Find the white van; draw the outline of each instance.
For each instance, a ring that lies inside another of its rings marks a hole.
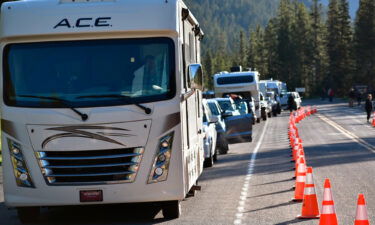
[[[160,202],[165,218],[177,218],[180,214],[180,202],[194,186],[203,169],[202,116],[201,104],[202,72],[200,64],[200,41],[203,35],[197,21],[181,0],[158,1],[144,0],[27,0],[3,3],[1,10],[1,23],[0,32],[3,68],[1,81],[4,87],[1,99],[1,116],[4,190],[5,204],[9,207],[16,207],[21,221],[26,222],[37,219],[40,206],[82,205],[143,202]]]

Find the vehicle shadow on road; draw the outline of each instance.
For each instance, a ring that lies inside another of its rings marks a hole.
[[[278,204],[265,207],[257,209],[246,211],[245,212],[245,213],[249,213],[256,212],[258,211],[271,209],[280,207],[285,206],[287,206],[295,204],[301,204],[298,202],[288,201],[290,202],[286,202]]]
[[[290,192],[295,190],[293,189],[290,188],[290,189],[278,191],[270,193],[263,194],[254,196],[246,197],[249,198],[255,198],[267,196],[281,194],[281,193],[285,193]]]
[[[348,164],[359,163],[369,161],[375,161],[375,154],[372,152],[365,149],[358,149],[361,148],[357,143],[335,143],[337,144],[323,145],[316,145],[305,147],[305,153],[308,158],[308,162],[310,166],[317,167],[322,167],[335,165]]]
[[[47,208],[43,208],[39,219],[37,223],[32,223],[35,225],[67,225],[65,224],[74,225],[104,225],[111,224],[115,225],[120,224],[156,224],[168,221],[162,218],[155,218],[160,211],[160,208],[150,204],[115,204],[117,205],[87,206],[72,206]],[[0,220],[0,224],[9,225],[21,224],[18,220],[16,210],[7,210],[3,203],[0,203]],[[10,221],[5,223],[3,223],[4,221]]]
[[[292,224],[301,223],[302,220],[300,219],[294,219],[292,220],[291,220],[275,224],[276,225],[285,225]],[[313,221],[317,221],[315,220],[310,220]],[[305,219],[304,221],[306,221]]]

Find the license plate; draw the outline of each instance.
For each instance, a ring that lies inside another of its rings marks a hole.
[[[103,201],[103,194],[102,190],[81,190],[80,193],[80,202],[99,202]]]

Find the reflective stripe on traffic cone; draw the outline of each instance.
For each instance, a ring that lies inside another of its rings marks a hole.
[[[317,197],[312,172],[313,172],[312,167],[308,167],[307,170],[305,187],[304,188],[304,193],[303,200],[302,211],[301,215],[297,216],[297,218],[304,219],[315,219],[320,217],[319,212]]]
[[[296,146],[295,146],[292,151],[292,161],[296,162],[298,158],[300,149],[301,149],[302,145],[301,144]]]
[[[358,198],[356,214],[355,225],[369,225],[369,221],[367,211],[364,195],[363,194],[359,194]]]
[[[299,172],[298,167],[301,165],[305,167],[305,171],[306,169],[306,163],[305,156],[302,154],[301,154],[296,157],[298,157],[295,163],[295,178],[297,178]]]
[[[330,180],[328,179],[325,180],[324,189],[323,199],[322,208],[322,212],[320,216],[320,221],[319,225],[338,225],[337,218],[335,210],[334,203],[331,190]]]
[[[294,196],[293,201],[302,201],[303,199],[304,189],[306,178],[306,165],[303,163],[299,163],[301,164],[298,164],[297,172],[295,186],[295,192]]]

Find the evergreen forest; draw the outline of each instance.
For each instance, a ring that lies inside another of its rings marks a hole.
[[[350,18],[349,0],[329,0],[327,8],[318,0],[303,1],[293,0],[264,0],[260,1],[244,0],[188,0],[187,3],[200,22],[202,27],[206,34],[203,44],[203,58],[202,63],[205,69],[205,81],[207,90],[212,89],[212,75],[221,71],[228,71],[231,66],[241,65],[245,68],[251,68],[259,71],[262,79],[278,79],[288,83],[288,88],[293,91],[295,87],[302,87],[306,88],[305,96],[313,96],[320,95],[323,89],[333,88],[337,96],[346,96],[354,84],[365,84],[375,89],[375,0],[359,0],[359,7],[354,18]]]

